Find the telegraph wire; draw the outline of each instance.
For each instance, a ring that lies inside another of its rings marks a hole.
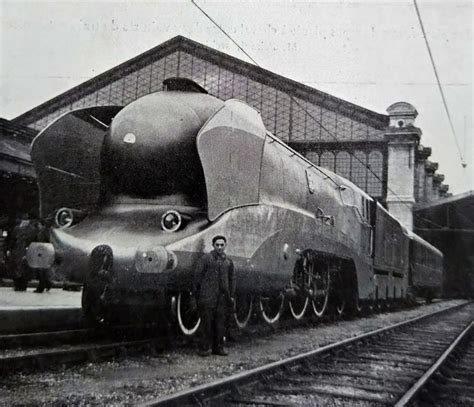
[[[193,0],[191,0],[192,4],[198,8],[218,29],[229,39],[257,66],[260,67],[260,65],[242,48],[225,30],[208,14]]]
[[[194,1],[196,0],[191,0],[191,3],[197,8],[228,38],[258,67],[261,68],[261,67],[231,36],[213,19]],[[334,140],[339,141],[336,135],[335,135],[329,130],[317,119],[301,104],[292,95],[288,95],[293,102],[299,107],[313,120],[333,138]],[[387,182],[387,190],[393,194],[398,200],[398,201],[404,205],[412,211],[413,215],[425,221],[441,228],[442,226],[428,219],[424,218],[419,215],[415,215],[413,208],[408,205],[389,187]],[[375,178],[380,181],[383,186],[384,181],[365,163],[360,159],[353,154],[352,152],[348,151],[348,153],[374,175]]]
[[[414,5],[417,16],[421,29],[423,36],[428,52],[431,63],[433,68],[437,83],[442,99],[443,103],[448,119],[456,144],[461,160],[461,164],[464,169],[467,165],[464,159],[454,127],[448,107],[447,103],[441,83],[433,56],[424,27],[419,9],[418,7],[417,0],[413,0]]]

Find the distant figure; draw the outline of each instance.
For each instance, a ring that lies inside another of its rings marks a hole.
[[[50,277],[50,271],[49,267],[44,269],[37,269],[36,272],[39,283],[37,289],[33,292],[38,293],[43,293],[45,289],[49,291],[52,286],[52,283]],[[48,232],[46,227],[43,223],[39,222],[37,224],[37,235],[36,242],[49,242]]]
[[[227,242],[225,236],[217,235],[212,240],[213,250],[209,253],[205,254],[199,261],[194,274],[193,283],[193,292],[196,299],[200,318],[201,318],[201,336],[199,352],[200,356],[207,356],[212,353],[223,356],[227,356],[227,352],[224,348],[224,338],[226,327],[227,315],[230,307],[234,307],[234,293],[235,289],[234,272],[234,266],[232,260],[226,256],[225,251]]]
[[[27,284],[31,277],[32,272],[27,263],[26,258],[26,252],[30,243],[36,240],[37,234],[37,227],[36,222],[28,219],[27,215],[23,215],[25,216],[17,220],[16,224],[11,232],[8,236],[6,243],[7,265],[13,277],[14,287],[15,291],[27,291]]]

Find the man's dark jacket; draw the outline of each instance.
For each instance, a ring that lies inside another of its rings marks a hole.
[[[194,273],[193,284],[193,292],[197,299],[199,306],[216,306],[220,297],[224,297],[227,300],[234,296],[235,290],[234,265],[231,259],[224,254],[220,255],[214,250],[206,254],[199,260]]]

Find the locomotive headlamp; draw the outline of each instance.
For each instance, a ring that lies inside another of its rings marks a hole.
[[[181,226],[182,224],[182,218],[178,211],[172,210],[168,210],[162,215],[161,222],[161,226],[164,231],[169,232],[174,232],[178,230]]]
[[[62,228],[66,228],[72,225],[74,220],[74,216],[72,210],[68,208],[60,208],[56,213],[55,218],[55,222],[58,227]]]

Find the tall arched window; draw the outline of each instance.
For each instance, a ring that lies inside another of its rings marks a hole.
[[[334,153],[330,152],[325,152],[321,154],[320,161],[320,166],[321,166],[328,169],[332,171],[335,171],[335,158]]]
[[[383,154],[379,151],[373,151],[369,153],[368,159],[368,163],[369,169],[367,177],[367,192],[371,195],[375,197],[382,197],[383,192],[382,188],[383,166]]]
[[[342,151],[337,153],[336,158],[336,173],[339,175],[348,179],[350,178],[350,158],[351,158],[349,153],[345,151]]]
[[[356,150],[351,158],[351,181],[361,188],[361,189],[366,190],[367,176],[367,169],[366,167],[367,163],[367,159],[366,154],[362,151]]]
[[[306,151],[305,157],[314,164],[317,165],[319,165],[319,156],[317,152],[313,151],[308,151],[307,153]]]

